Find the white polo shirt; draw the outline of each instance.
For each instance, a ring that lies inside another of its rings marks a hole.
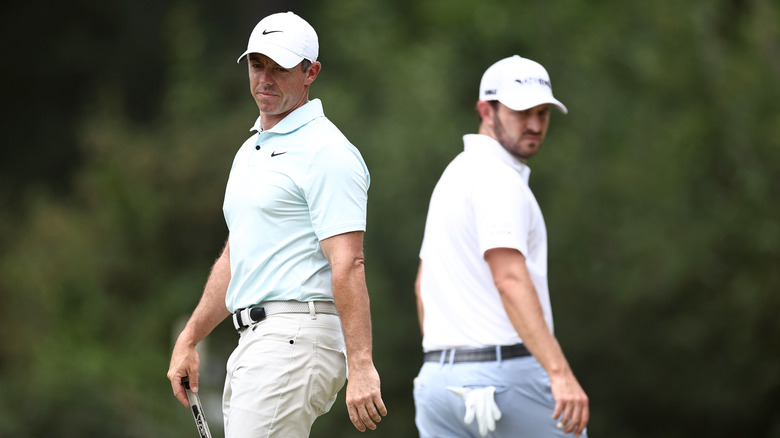
[[[487,250],[495,248],[513,248],[525,255],[527,267],[541,304],[547,326],[554,329],[547,282],[547,252],[546,229],[540,208],[528,185],[530,169],[510,154],[496,141],[489,136],[471,134],[464,136],[465,150],[450,163],[443,173],[432,194],[420,256],[422,263],[421,291],[424,313],[423,351],[454,348],[472,348],[497,345],[511,345],[522,341],[508,318],[484,255]]]
[[[235,156],[227,185],[223,209],[229,233],[231,278],[226,295],[226,307],[233,311],[270,300],[332,301],[331,270],[319,244],[320,240],[350,231],[366,231],[367,192],[370,181],[369,173],[360,153],[324,114],[321,101],[314,99],[291,113],[269,130],[257,133],[245,142]],[[260,118],[252,129],[260,131]]]

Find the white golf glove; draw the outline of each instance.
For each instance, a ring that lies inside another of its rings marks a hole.
[[[446,389],[461,397],[465,401],[466,411],[464,418],[464,424],[471,424],[476,417],[480,434],[484,437],[490,431],[494,431],[496,426],[496,421],[500,419],[502,415],[500,410],[494,400],[495,386],[490,386],[481,388],[473,389],[462,387],[447,386]]]

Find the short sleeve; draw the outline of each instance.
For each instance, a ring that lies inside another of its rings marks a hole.
[[[496,248],[510,248],[515,249],[528,256],[528,236],[531,224],[532,212],[532,205],[527,188],[522,180],[515,175],[500,171],[495,173],[488,179],[482,180],[474,187],[471,200],[475,219],[477,239],[479,250],[483,254],[488,250]]]
[[[367,194],[370,182],[369,172],[359,152],[350,143],[332,143],[320,147],[310,163],[309,170],[303,186],[304,195],[309,207],[312,227],[319,240],[349,232],[366,230]]]

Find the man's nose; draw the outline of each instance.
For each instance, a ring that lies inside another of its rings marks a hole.
[[[271,68],[266,67],[261,70],[259,76],[259,81],[264,84],[267,84],[272,82],[272,72]]]
[[[541,116],[537,115],[532,115],[532,116],[528,118],[527,125],[527,129],[534,132],[540,132],[542,124]]]

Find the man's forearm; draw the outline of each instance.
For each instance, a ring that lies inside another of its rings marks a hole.
[[[334,236],[321,241],[321,246],[330,264],[332,276],[332,286],[334,301],[340,317],[347,350],[347,358],[352,369],[356,369],[362,365],[372,365],[372,333],[369,298],[366,283],[363,250],[363,232],[351,232]]]
[[[514,327],[524,344],[536,358],[542,366],[551,376],[571,372],[567,361],[557,340],[551,332],[544,319],[542,309],[532,285],[525,285],[520,282],[508,282],[503,284],[500,293],[501,298],[508,316]]]
[[[571,371],[560,346],[545,321],[542,308],[534,286],[526,267],[524,256],[518,251],[505,248],[486,251],[486,260],[490,266],[495,285],[498,290],[507,315],[514,328],[528,349],[537,359],[551,377]]]
[[[226,290],[231,277],[230,270],[229,247],[227,243],[224,250],[211,269],[201,300],[184,328],[177,339],[172,352],[168,375],[174,394],[184,406],[188,406],[188,400],[181,382],[183,377],[188,377],[193,392],[198,392],[198,371],[200,360],[195,346],[213,330],[229,313],[225,305]]]
[[[375,429],[382,416],[388,413],[381,396],[380,379],[373,362],[372,353],[372,333],[369,298],[366,284],[363,251],[362,252],[363,232],[351,232],[331,237],[320,242],[321,246],[330,264],[332,273],[332,285],[334,300],[341,322],[346,345],[349,374],[346,395],[346,404],[350,419],[357,430]]]
[[[556,403],[552,418],[561,420],[556,425],[566,433],[573,432],[577,435],[583,431],[589,421],[589,403],[588,398],[573,373],[557,340],[545,323],[542,310],[532,284],[525,282],[521,279],[518,283],[512,281],[497,283],[507,314],[524,343],[550,377],[551,391]]]
[[[229,247],[227,243],[220,257],[215,262],[212,268],[199,303],[179,337],[179,342],[194,346],[204,338],[222,321],[230,314],[225,305],[225,298],[228,285],[231,277],[229,253]]]
[[[333,287],[334,301],[340,316],[350,366],[355,367],[372,363],[372,329],[370,311],[370,302],[365,281],[364,269],[361,261],[344,272],[334,272]]]

